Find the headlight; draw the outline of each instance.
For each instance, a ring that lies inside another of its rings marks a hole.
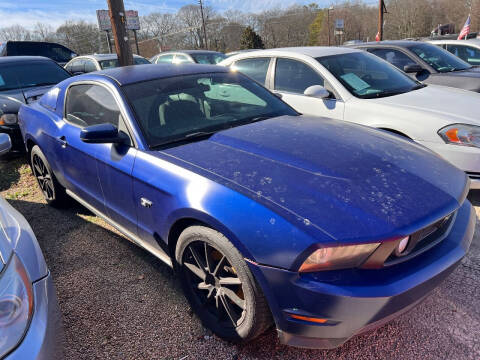
[[[18,118],[16,114],[5,114],[1,116],[0,117],[0,125],[12,125],[17,123],[18,122]]]
[[[463,124],[454,124],[445,127],[438,131],[438,133],[446,143],[459,145],[476,147],[480,147],[480,127],[471,125]]]
[[[25,269],[16,255],[12,255],[9,262],[0,278],[0,358],[2,358],[10,351],[17,346],[24,336],[29,324],[33,310],[33,291],[32,286]]]
[[[299,270],[299,272],[309,272],[326,270],[330,270],[359,267],[373,252],[380,244],[378,243],[369,243],[367,244],[340,246],[320,248],[315,251],[304,261]]]

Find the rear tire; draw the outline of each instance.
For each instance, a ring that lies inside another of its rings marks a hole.
[[[272,320],[269,308],[265,298],[241,254],[224,235],[210,228],[203,226],[192,226],[183,231],[178,240],[175,253],[176,265],[185,295],[193,310],[205,326],[222,339],[233,342],[247,342],[262,334],[272,324]]]
[[[34,175],[45,199],[48,204],[56,207],[63,206],[67,203],[68,197],[66,193],[65,188],[60,185],[55,177],[47,160],[40,148],[36,145],[34,145],[30,153],[30,163],[33,175]]]

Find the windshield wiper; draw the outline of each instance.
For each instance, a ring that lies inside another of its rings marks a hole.
[[[217,132],[218,131],[203,132],[205,131],[200,131],[198,132],[194,132],[183,135],[181,137],[170,140],[157,144],[150,146],[153,148],[155,148],[174,144],[179,143],[183,143],[196,141],[203,138],[207,138]]]

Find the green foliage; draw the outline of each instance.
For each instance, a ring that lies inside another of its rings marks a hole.
[[[320,45],[320,36],[322,28],[324,17],[325,16],[324,11],[319,11],[313,22],[309,25],[309,45],[311,46]]]
[[[240,45],[240,49],[263,49],[265,48],[262,40],[260,36],[249,26],[247,26],[244,31],[242,35]]]

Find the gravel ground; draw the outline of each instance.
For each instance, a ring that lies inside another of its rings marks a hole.
[[[27,218],[37,236],[54,279],[65,325],[66,359],[325,359],[480,359],[480,233],[477,229],[470,253],[454,273],[418,307],[377,330],[352,339],[339,349],[328,351],[295,349],[279,344],[273,329],[250,344],[239,346],[226,343],[211,335],[192,313],[171,270],[159,260],[129,242],[111,227],[79,205],[63,210],[54,209],[45,204],[28,167],[20,158],[7,161],[0,161],[0,195],[4,197]],[[476,206],[477,216],[480,215],[480,195],[473,194],[472,201]]]

